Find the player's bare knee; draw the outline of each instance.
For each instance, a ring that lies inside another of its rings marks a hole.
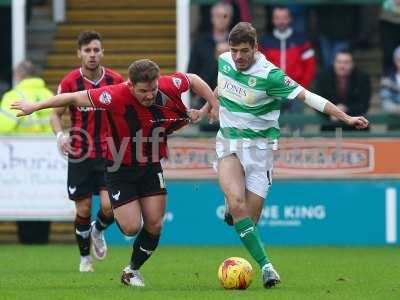
[[[120,228],[124,234],[124,235],[131,236],[135,235],[140,231],[141,225],[140,223],[127,223],[123,224],[119,224]]]
[[[237,199],[233,201],[229,201],[229,211],[233,216],[242,215],[247,212],[246,204],[245,201],[238,198],[239,199]],[[232,200],[231,198],[230,200]]]
[[[159,235],[162,229],[162,219],[151,222],[146,222],[144,226],[145,226],[146,230],[150,233],[154,235]]]
[[[76,205],[76,212],[79,216],[84,217],[89,217],[91,214],[91,209],[90,204],[88,204],[84,202],[83,202],[78,205]]]
[[[134,236],[138,233],[138,229],[136,228],[130,227],[128,227],[124,229],[124,227],[123,229],[122,227],[124,235],[129,236]]]
[[[113,218],[114,216],[113,209],[112,211],[111,207],[103,207],[102,210],[104,215],[108,218]]]

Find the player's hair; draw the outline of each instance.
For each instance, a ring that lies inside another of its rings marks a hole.
[[[38,75],[38,73],[37,69],[33,63],[31,61],[25,60],[20,63],[15,67],[14,72],[19,74],[18,75],[22,78],[25,78],[34,77]]]
[[[232,29],[229,34],[228,40],[229,44],[234,45],[238,45],[242,43],[249,43],[253,48],[257,42],[257,35],[256,30],[250,23],[246,22],[239,22],[239,23],[235,25]]]
[[[101,43],[102,41],[101,35],[97,32],[93,30],[85,30],[79,34],[77,39],[78,45],[78,49],[82,49],[80,48],[84,45],[90,44],[89,43],[94,40],[99,40]]]
[[[141,59],[135,61],[129,66],[128,70],[128,74],[129,78],[132,83],[144,82],[148,83],[152,82],[157,79],[160,75],[160,70],[158,65],[154,62],[148,59]]]

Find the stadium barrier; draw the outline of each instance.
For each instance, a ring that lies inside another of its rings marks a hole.
[[[399,210],[397,193],[400,187],[400,158],[397,153],[400,148],[400,140],[387,138],[363,139],[358,138],[346,139],[329,139],[323,138],[305,139],[281,139],[280,150],[276,151],[274,157],[275,169],[274,182],[259,222],[260,231],[267,244],[290,245],[371,245],[398,244],[399,224],[398,220]],[[213,139],[176,139],[170,142],[170,157],[165,166],[169,196],[162,243],[167,244],[238,244],[240,241],[232,229],[227,227],[222,221],[225,207],[223,195],[218,186],[212,164],[215,159]],[[115,226],[107,234],[109,242],[119,244],[130,243],[132,238],[122,236]]]
[[[263,239],[267,244],[276,245],[372,245],[399,244],[397,233],[400,229],[397,220],[399,213],[396,194],[400,187],[399,180],[386,180],[366,179],[364,180],[276,180],[273,185],[259,222],[259,230]],[[232,227],[227,226],[223,221],[223,217],[225,209],[223,196],[216,181],[198,180],[181,181],[177,180],[171,180],[167,182],[168,194],[168,201],[161,243],[165,245],[229,245],[241,244]],[[131,244],[133,237],[123,236],[114,223],[106,232],[106,238],[110,244]],[[92,214],[98,209],[97,204]]]
[[[311,139],[282,139],[279,151],[274,152],[275,168],[274,182],[259,223],[261,234],[269,244],[290,245],[324,245],[328,244],[363,245],[398,244],[399,221],[398,193],[400,186],[400,159],[399,154],[400,140],[391,138],[362,139],[358,138],[337,140],[317,138]],[[215,160],[214,139],[175,139],[170,139],[170,159],[164,164],[169,194],[162,244],[238,244],[239,240],[232,230],[223,223],[224,201],[211,164]],[[74,204],[66,198],[66,161],[58,152],[53,137],[0,137],[0,220],[27,220],[72,221],[74,217]],[[122,244],[132,242],[113,225],[106,234],[111,244]]]

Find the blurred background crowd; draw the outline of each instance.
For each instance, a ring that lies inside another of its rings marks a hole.
[[[194,7],[191,14],[200,16],[192,25],[193,44],[188,71],[197,73],[205,79],[213,89],[216,85],[216,56],[228,49],[227,38],[231,26],[239,21],[250,21],[258,28],[259,40],[259,49],[269,60],[282,69],[293,79],[305,87],[331,100],[349,114],[353,115],[382,112],[395,115],[399,115],[400,69],[400,30],[400,1],[388,0],[374,4],[351,4],[351,0],[344,4],[338,4],[334,1],[319,1],[318,5],[301,4],[275,5],[254,5],[248,1],[227,1],[214,4]],[[285,102],[282,113],[291,114],[308,113],[299,101]],[[344,130],[352,130],[332,120],[325,120],[319,129],[326,131],[342,126]],[[201,106],[203,102],[194,100],[191,105]],[[291,124],[291,128],[303,129],[302,125]],[[388,124],[387,129],[396,129],[396,125]],[[206,125],[203,129],[216,129]]]
[[[351,115],[373,115],[371,131],[381,131],[386,132],[398,129],[397,120],[400,113],[400,0],[367,1],[338,1],[315,0],[302,5],[300,1],[283,1],[286,5],[274,5],[280,1],[231,0],[227,1],[191,1],[190,12],[190,22],[191,46],[189,62],[185,71],[198,74],[214,89],[217,82],[217,56],[230,49],[227,41],[229,30],[239,21],[250,21],[258,30],[259,50],[272,62],[303,86],[329,99]],[[1,37],[2,43],[0,57],[0,93],[2,100],[0,104],[0,133],[21,132],[17,119],[12,123],[7,100],[9,90],[25,93],[27,89],[40,89],[47,85],[52,92],[56,92],[57,83],[68,70],[80,65],[75,56],[74,39],[79,30],[94,29],[103,34],[108,66],[122,70],[128,62],[138,58],[149,56],[160,64],[164,73],[173,72],[176,62],[174,31],[168,32],[166,27],[175,25],[175,1],[149,1],[149,10],[140,16],[143,7],[136,9],[133,4],[131,19],[129,14],[114,21],[119,24],[125,20],[128,27],[147,23],[143,16],[148,14],[159,29],[142,33],[123,34],[121,30],[113,34],[99,16],[83,14],[91,8],[90,1],[67,1],[67,11],[65,24],[55,24],[49,17],[52,1],[46,0],[28,0],[26,5],[27,37],[28,42],[27,57],[30,61],[12,71],[11,62],[11,7],[4,2],[0,7]],[[283,105],[283,125],[292,130],[308,131],[307,116],[315,114],[294,100]],[[344,131],[352,129],[318,115],[318,131],[331,131],[341,126]],[[204,122],[199,126],[199,132],[218,130],[218,125],[211,125]],[[190,102],[191,107],[199,108],[205,102],[192,96]],[[124,48],[141,49],[132,54]],[[75,24],[75,30],[70,30],[67,26]],[[126,42],[117,41],[124,37]],[[27,70],[27,64],[33,65]],[[87,23],[89,18],[93,23]]]

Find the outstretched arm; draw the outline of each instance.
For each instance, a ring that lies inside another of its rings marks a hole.
[[[211,105],[208,103],[210,102],[206,102],[201,109],[190,109],[188,110],[188,114],[191,120],[191,122],[196,123],[200,122],[211,110]]]
[[[348,125],[356,127],[358,129],[364,129],[368,127],[369,121],[365,117],[361,116],[357,116],[353,117],[348,115],[331,102],[324,98],[305,89],[300,92],[296,98],[305,102],[309,106],[317,110],[326,114],[334,117],[340,120]]]
[[[214,93],[205,81],[195,74],[190,74],[190,73],[186,75],[189,77],[191,90],[199,96],[205,99],[210,106],[210,115],[212,119],[218,119],[218,103],[217,98]]]
[[[199,96],[204,99],[214,108],[218,106],[217,100],[213,92],[207,83],[197,75],[195,74],[188,73],[187,75],[190,81],[190,87],[193,92]]]
[[[210,124],[211,124],[219,118],[218,113],[219,115],[219,108],[218,101],[216,107],[211,106],[210,102],[206,102],[201,109],[189,109],[188,113],[193,123],[197,123],[201,121],[204,116],[208,115],[209,117]],[[217,88],[214,88],[216,89],[212,92],[216,100],[217,98]]]
[[[17,110],[21,110],[17,114],[18,117],[28,115],[36,111],[49,108],[63,107],[72,105],[77,106],[83,106],[88,107],[93,106],[88,96],[87,91],[79,91],[79,92],[59,94],[51,97],[46,100],[40,102],[32,103],[24,101],[16,101],[11,104],[11,108]]]

